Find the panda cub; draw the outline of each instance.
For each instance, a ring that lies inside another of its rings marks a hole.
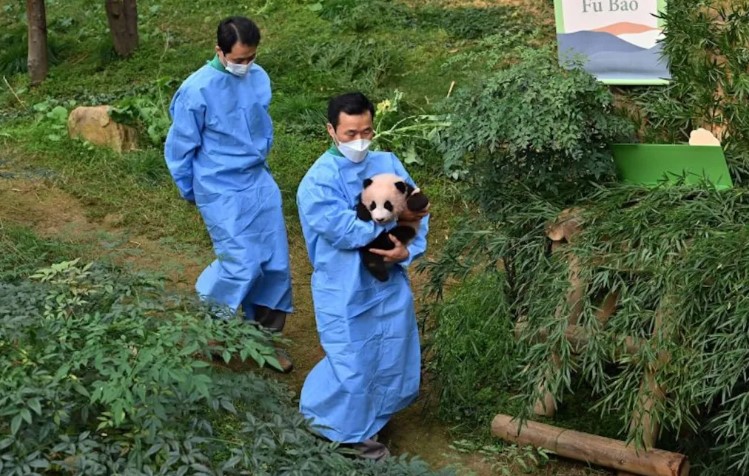
[[[357,208],[357,217],[364,221],[375,221],[379,224],[387,224],[397,221],[399,216],[404,210],[419,211],[424,210],[429,204],[428,198],[417,189],[408,184],[404,179],[394,174],[379,174],[364,180],[363,188]],[[405,245],[409,243],[416,235],[420,222],[405,222],[401,221],[393,228],[383,232],[368,245],[359,249],[363,264],[375,278],[383,282],[388,280],[388,265],[384,261],[384,257],[368,251],[370,248],[386,250],[394,249],[394,245],[387,235],[392,235]]]

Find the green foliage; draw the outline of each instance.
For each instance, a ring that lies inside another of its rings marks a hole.
[[[309,10],[318,12],[321,18],[328,20],[334,28],[359,33],[363,33],[378,27],[405,26],[413,17],[408,7],[398,2],[379,0],[324,0],[308,6]]]
[[[443,30],[452,38],[463,40],[473,40],[485,37],[507,29],[510,24],[527,23],[525,14],[512,6],[501,6],[484,8],[454,7],[448,8],[427,6],[414,8],[400,2],[377,0],[323,0],[307,5],[308,9],[319,14],[321,18],[328,20],[335,29],[358,33],[364,33],[377,29],[410,28]]]
[[[342,42],[338,39],[320,44],[304,44],[299,54],[300,59],[304,58],[311,71],[330,77],[329,87],[337,89],[338,91],[349,90],[373,91],[382,86],[387,78],[396,73],[399,64],[397,51],[372,39],[357,39]]]
[[[406,165],[425,165],[422,156],[429,154],[434,155],[434,145],[440,141],[440,132],[450,125],[447,118],[431,114],[416,114],[403,117],[401,113],[403,93],[396,89],[391,97],[380,102],[376,106],[375,119],[374,117],[375,146],[380,149],[392,151],[397,154]]]
[[[28,71],[27,59],[28,55],[28,38],[25,25],[21,28],[15,28],[5,32],[0,37],[0,75],[7,75],[22,74]],[[60,63],[61,46],[55,36],[49,35],[47,43],[47,53],[48,65],[53,66]]]
[[[749,237],[749,192],[739,189],[718,192],[709,188],[682,187],[648,189],[622,186],[602,189],[580,202],[582,230],[567,250],[579,259],[580,277],[587,284],[579,325],[588,343],[574,348],[564,335],[570,309],[566,299],[570,287],[567,253],[549,253],[543,222],[559,213],[559,208],[533,195],[490,230],[454,235],[440,260],[430,265],[435,287],[441,290],[451,276],[461,280],[473,270],[503,263],[507,276],[507,297],[512,318],[524,320],[521,352],[524,370],[517,376],[522,384],[521,416],[527,417],[542,388],[548,389],[562,402],[574,388],[573,380],[592,389],[589,405],[602,414],[620,415],[620,429],[626,433],[633,415],[643,413],[642,402],[636,398],[646,368],[657,368],[656,381],[667,391],[667,400],[652,409],[653,418],[661,423],[664,432],[677,435],[686,428],[708,440],[714,454],[708,474],[745,473],[749,464],[749,439],[744,407],[749,398],[745,369],[749,366],[749,343],[746,339],[749,316],[749,254],[745,245]],[[608,292],[618,292],[618,306],[613,317],[604,326],[594,315]],[[641,444],[642,421],[623,436]],[[626,353],[626,337],[634,338],[640,347],[632,356]],[[489,290],[483,294],[485,300],[492,296]]]
[[[159,282],[147,276],[127,274],[74,260],[39,270],[29,281],[0,285],[0,373],[1,474],[227,474],[370,474],[425,475],[432,474],[421,461],[399,458],[380,465],[347,459],[334,445],[309,433],[305,421],[292,405],[286,388],[251,373],[232,374],[205,362],[210,349],[228,361],[231,356],[277,365],[268,335],[258,327],[237,320],[217,321],[175,296],[166,296]]]
[[[726,2],[707,0],[700,2],[698,7],[690,0],[669,0],[667,11],[663,16],[665,23],[664,51],[669,61],[673,81],[666,87],[649,89],[635,95],[648,128],[648,139],[669,142],[686,141],[691,130],[701,126],[718,132],[725,130],[723,144],[735,182],[743,182],[749,178],[749,69],[749,20],[749,2],[745,0]]]
[[[671,357],[659,369],[656,379],[668,392],[667,403],[654,407],[655,417],[668,431],[677,432],[685,426],[712,433],[733,464],[732,470],[744,472],[749,464],[749,445],[742,406],[749,396],[745,373],[749,360],[749,348],[745,339],[749,317],[745,300],[749,255],[745,250],[749,196],[745,190],[718,192],[709,189],[677,188],[652,191],[624,188],[600,192],[591,198],[592,205],[584,215],[584,230],[570,250],[581,259],[582,278],[590,283],[580,324],[591,339],[574,360],[562,335],[562,322],[552,312],[562,300],[567,286],[550,286],[546,283],[564,281],[562,257],[548,259],[529,281],[536,284],[527,296],[529,331],[524,338],[532,342],[540,329],[548,329],[548,342],[531,347],[527,355],[527,403],[537,396],[537,385],[549,369],[550,354],[557,351],[561,357],[561,370],[549,386],[560,396],[575,370],[599,393],[597,407],[604,413],[612,410],[621,411],[626,421],[642,409],[636,396],[644,369],[660,366],[659,360],[665,352]],[[603,328],[594,317],[596,299],[605,291],[618,291],[620,305],[613,319]],[[624,335],[643,340],[639,351],[630,358],[617,355],[624,345]],[[603,370],[611,362],[621,366],[613,376]],[[639,441],[642,429],[638,426],[627,437]]]
[[[176,84],[211,58],[217,20],[232,14],[246,14],[257,20],[264,34],[258,61],[271,75],[274,91],[271,109],[277,133],[269,162],[283,194],[292,244],[300,242],[293,197],[300,177],[329,144],[324,128],[325,103],[332,94],[362,88],[374,101],[390,98],[396,87],[410,102],[400,102],[397,112],[383,117],[382,130],[387,131],[402,119],[433,115],[433,101],[446,95],[452,80],[461,87],[465,73],[455,68],[446,75],[439,67],[458,46],[462,52],[473,48],[474,40],[465,40],[531,23],[519,15],[507,15],[499,26],[472,14],[475,25],[460,24],[460,13],[439,15],[436,7],[429,12],[400,1],[347,2],[319,1],[321,8],[341,4],[341,14],[328,17],[316,7],[317,1],[255,0],[236,6],[211,0],[196,2],[162,0],[139,5],[140,48],[130,60],[118,60],[113,56],[102,2],[47,0],[49,28],[65,47],[64,56],[42,85],[28,89],[25,76],[7,78],[26,106],[45,102],[50,108],[40,113],[20,104],[5,86],[0,88],[0,139],[22,163],[53,170],[55,183],[80,201],[93,221],[117,213],[130,233],[158,238],[181,250],[189,243],[199,243],[204,251],[211,248],[196,210],[180,201],[164,166],[159,140],[144,144],[144,150],[120,155],[70,139],[49,140],[47,112],[60,105],[70,111],[70,103],[124,105],[131,121],[146,129],[158,115],[154,108],[167,104]],[[213,382],[230,382],[241,395],[232,401],[239,417],[222,410],[196,414],[212,423],[212,438],[229,441],[192,444],[217,461],[229,461],[235,448],[242,448],[253,462],[239,465],[254,474],[307,474],[429,474],[422,463],[389,463],[383,467],[348,461],[338,468],[339,456],[319,447],[320,441],[301,434],[286,392],[273,385],[263,391],[255,376],[239,376],[205,369]],[[414,167],[412,174],[431,191],[436,212],[443,207],[447,217],[454,202],[464,199],[456,186],[425,167]],[[22,249],[38,254],[45,262],[22,265],[6,256],[0,260],[17,267],[12,276],[16,281],[38,265],[47,265],[59,245],[30,237]],[[433,154],[426,140],[391,134],[382,136],[403,157],[410,157],[408,144],[415,140],[418,159],[428,165]],[[0,16],[0,24],[5,32],[23,23],[24,3],[14,0],[4,4],[12,14]],[[163,93],[166,101],[159,100],[155,78],[174,78]],[[84,448],[94,439],[104,446],[111,444],[96,432],[81,440]],[[164,459],[161,452],[150,459],[153,468]],[[302,460],[310,462],[303,472],[293,465]],[[266,400],[272,403],[267,411],[255,404]],[[71,258],[67,247],[60,250],[63,258]],[[409,119],[394,130],[416,124]],[[68,432],[72,442],[78,430],[77,426]],[[155,314],[171,320],[172,312]],[[141,119],[141,108],[153,111]],[[6,249],[22,248],[18,241]],[[183,436],[167,435],[176,441]],[[221,387],[216,394],[230,391]]]
[[[492,73],[480,83],[459,92],[448,105],[452,120],[452,127],[446,131],[441,148],[445,155],[447,171],[456,176],[469,174],[477,189],[491,199],[496,189],[513,182],[519,182],[544,193],[555,194],[566,188],[581,188],[588,179],[605,180],[611,177],[613,169],[609,143],[626,139],[634,132],[631,124],[615,114],[612,94],[591,76],[580,69],[565,70],[558,65],[555,52],[549,49],[522,51],[519,63]]]
[[[517,382],[515,378],[519,362],[513,334],[510,312],[502,289],[505,285],[502,273],[488,273],[467,280],[458,285],[434,311],[436,329],[431,340],[431,351],[435,354],[430,366],[440,392],[440,415],[458,425],[462,431],[486,433],[487,423],[499,411],[513,413],[516,409],[507,399]]]
[[[503,5],[485,8],[463,7],[445,8],[429,7],[421,9],[418,13],[418,25],[429,26],[444,29],[451,37],[466,40],[474,40],[489,36],[507,30],[520,23],[527,24],[527,13],[512,6]]]
[[[171,123],[171,119],[168,109],[169,105],[168,92],[174,88],[175,81],[168,78],[161,78],[154,83],[152,88],[142,95],[135,95],[126,97],[117,102],[110,110],[110,116],[117,122],[132,124],[138,126],[140,130],[144,132],[153,146],[161,147],[166,139]]]
[[[46,139],[53,142],[57,142],[67,135],[67,121],[69,112],[76,104],[74,100],[69,100],[64,103],[54,100],[47,100],[33,105],[32,110],[40,114],[38,127],[47,131]]]
[[[326,125],[327,121],[325,112],[327,107],[326,101],[322,98],[312,94],[306,93],[287,95],[282,92],[275,94],[271,105],[271,115],[275,118],[274,127],[276,131],[280,129],[288,133],[300,136],[323,138],[327,137]]]
[[[477,40],[471,48],[460,50],[449,56],[442,66],[444,73],[449,73],[456,70],[467,71],[474,71],[474,81],[482,81],[487,71],[506,67],[519,61],[518,54],[523,52],[519,47],[536,44],[540,45],[547,40],[545,31],[525,22],[516,25],[512,25],[500,32]]]
[[[32,271],[41,266],[49,264],[55,260],[72,257],[76,250],[74,246],[60,243],[39,237],[27,230],[19,227],[9,225],[0,221],[0,282],[14,282],[29,275]]]
[[[521,447],[495,442],[491,444],[480,444],[470,440],[457,440],[450,447],[460,452],[480,454],[484,460],[490,463],[493,473],[504,476],[516,475],[519,471],[525,474],[533,474],[541,467],[545,466],[549,459],[549,453],[543,449],[536,449],[531,446]]]

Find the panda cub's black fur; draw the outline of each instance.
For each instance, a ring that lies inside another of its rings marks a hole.
[[[392,174],[380,174],[364,180],[363,185],[363,191],[356,209],[358,218],[364,221],[370,221],[375,220],[382,224],[390,223],[398,220],[398,216],[407,208],[412,211],[422,211],[430,204],[428,198],[401,178]],[[388,235],[393,235],[397,240],[406,245],[416,236],[420,222],[401,222],[389,231],[384,231],[365,247],[360,248],[360,254],[365,268],[377,279],[384,282],[388,280],[389,274],[389,265],[385,262],[383,257],[369,251],[369,249],[377,249],[388,250],[393,249],[394,245]]]

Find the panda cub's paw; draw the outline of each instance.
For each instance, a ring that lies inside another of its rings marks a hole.
[[[424,210],[429,204],[429,200],[426,195],[415,189],[414,193],[410,195],[407,201],[407,208],[411,211],[415,212]]]

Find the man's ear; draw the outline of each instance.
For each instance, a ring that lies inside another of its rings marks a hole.
[[[369,186],[373,183],[372,179],[368,178],[363,181],[363,188],[367,188]]]
[[[336,137],[335,136],[335,129],[331,123],[327,123],[327,130],[331,137],[332,138]]]
[[[395,183],[395,186],[401,193],[406,194],[407,190],[407,188],[406,183],[402,181],[399,181]]]

